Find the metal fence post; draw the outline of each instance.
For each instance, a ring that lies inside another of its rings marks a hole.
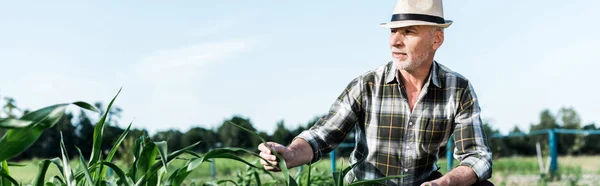
[[[331,171],[332,173],[335,172],[336,168],[336,160],[335,153],[335,149],[330,152],[331,167]]]
[[[556,173],[558,167],[557,160],[557,140],[556,133],[554,129],[550,129],[548,132],[549,138],[549,143],[551,160],[550,165],[550,172],[552,173]]]
[[[210,163],[210,168],[211,176],[213,180],[216,180],[216,170],[215,159],[209,159],[211,160]],[[210,147],[209,152],[213,150],[213,148],[211,148]],[[218,143],[217,146],[220,146]]]
[[[452,170],[453,164],[453,141],[451,136],[448,140],[446,148],[447,167],[447,171],[450,172]]]

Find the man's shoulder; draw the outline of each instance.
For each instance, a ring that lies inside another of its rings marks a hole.
[[[437,75],[440,80],[444,86],[457,87],[465,88],[469,86],[469,82],[468,78],[467,78],[461,74],[453,70],[438,62],[436,62],[438,66],[437,71]]]
[[[356,79],[366,84],[367,83],[372,83],[381,82],[381,81],[388,73],[391,68],[393,68],[391,60],[390,62],[383,64],[380,65],[373,69],[368,70],[360,75]]]

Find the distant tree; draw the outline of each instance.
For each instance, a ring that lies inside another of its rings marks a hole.
[[[501,138],[493,138],[491,137],[495,134],[500,134],[499,130],[497,129],[493,129],[491,125],[490,125],[488,121],[484,121],[483,126],[484,131],[486,134],[488,138],[488,144],[491,149],[493,153],[494,157],[506,156],[510,154],[509,150],[504,143],[504,140]]]
[[[314,117],[305,124],[301,124],[295,129],[291,131],[290,132],[293,137],[295,137],[299,135],[302,132],[308,129],[309,129],[321,119],[324,115],[320,116],[316,116]]]
[[[71,113],[66,113],[53,127],[44,131],[33,145],[22,153],[13,159],[16,160],[29,159],[34,157],[41,158],[50,158],[59,157],[61,154],[60,148],[57,148],[59,145],[61,137],[60,134],[62,131],[67,153],[71,156],[75,154],[76,151],[74,147],[76,139],[74,132],[75,127],[71,123],[73,116]]]
[[[181,132],[177,130],[172,129],[170,130],[157,132],[152,138],[153,141],[166,141],[168,146],[168,151],[171,151],[175,149],[179,149],[183,148],[182,143],[182,136],[183,136]]]
[[[121,117],[122,111],[123,111],[120,107],[116,106],[113,104],[111,107],[111,108],[106,119],[105,124],[109,125],[118,126],[119,123],[118,122]],[[97,102],[93,105],[100,111],[99,114],[99,118],[101,118],[104,114],[106,111],[105,104],[104,104],[101,102]]]
[[[569,154],[578,153],[584,145],[585,140],[583,134],[559,134],[559,152],[562,154]],[[562,126],[562,128],[567,129],[581,129],[581,119],[577,113],[573,108],[569,107],[562,107],[558,113]]]
[[[290,131],[286,128],[283,120],[279,120],[281,121],[277,122],[275,131],[273,132],[272,139],[273,141],[284,145],[290,143],[291,141],[294,137]]]
[[[234,123],[243,127],[249,130],[256,132],[256,130],[253,126],[250,120],[239,116],[235,116],[230,119],[223,122],[223,123],[218,129],[219,137],[224,147],[233,147],[246,148],[251,149],[249,148],[255,149],[259,143],[259,139],[255,137],[251,134],[235,126],[228,123],[227,121]]]
[[[556,120],[556,117],[552,114],[550,110],[546,109],[544,109],[540,114],[539,119],[540,117],[540,122],[537,124],[531,124],[530,127],[530,131],[532,131],[548,129],[560,128]],[[540,144],[542,151],[546,153],[549,152],[549,148],[548,135],[546,134],[540,134],[542,135],[538,135],[530,136],[531,140],[529,145],[535,147],[536,142],[537,143],[541,143]]]
[[[137,140],[142,136],[148,136],[148,132],[144,129],[143,130],[137,129],[131,129],[128,134],[127,136],[122,143],[122,144],[118,149],[117,157],[122,161],[125,162],[134,162],[134,157],[132,152],[131,154],[131,149],[133,149]]]
[[[108,153],[113,147],[116,143],[118,139],[124,131],[124,129],[119,127],[115,125],[105,125],[104,127],[104,131],[102,141],[101,148],[104,154],[105,155],[109,154]]]
[[[533,155],[536,153],[535,146],[530,143],[529,144],[530,138],[530,136],[520,136],[518,137],[512,137],[508,138],[505,140],[506,144],[507,147],[511,149],[512,153],[510,154],[521,155]],[[515,126],[511,131],[509,134],[521,134],[524,132],[517,126]]]
[[[5,101],[5,105],[3,107],[3,113],[4,111],[3,117],[6,118],[17,118],[17,114],[13,112],[17,111],[21,111],[20,110],[16,105],[16,101],[13,98],[9,97],[4,97]]]
[[[86,111],[81,110],[79,113],[77,121],[75,125],[75,133],[74,133],[77,138],[75,141],[76,145],[81,149],[83,155],[90,156],[93,145],[94,125],[91,120],[86,113]]]
[[[325,115],[320,115],[322,116],[316,116],[314,117],[306,123],[306,127],[307,129],[312,127],[315,124],[321,119],[325,117]]]
[[[183,147],[186,147],[193,144],[197,142],[201,143],[196,147],[195,151],[204,152],[206,152],[212,148],[216,148],[218,143],[219,143],[219,138],[217,133],[212,130],[207,129],[200,127],[194,127],[189,130],[185,133],[183,135],[181,141]]]
[[[580,149],[582,149],[582,153],[589,154],[589,155],[596,154],[600,153],[600,135],[586,135],[584,138],[585,142],[583,147]],[[600,130],[600,128],[596,128],[595,124],[593,123],[586,125],[581,129],[588,130]]]

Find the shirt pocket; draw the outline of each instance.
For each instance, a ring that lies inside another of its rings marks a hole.
[[[447,134],[449,130],[451,120],[443,118],[423,118],[425,121],[425,125],[424,129],[421,134],[421,145],[422,149],[429,153],[437,153],[440,147],[440,146],[444,146],[447,140],[448,136]]]

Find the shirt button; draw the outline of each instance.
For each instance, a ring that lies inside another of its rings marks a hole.
[[[404,172],[408,172],[408,169],[404,169]]]
[[[409,147],[411,146],[406,146],[407,149],[411,148]]]
[[[414,123],[410,122],[409,121],[409,125],[412,125]]]

